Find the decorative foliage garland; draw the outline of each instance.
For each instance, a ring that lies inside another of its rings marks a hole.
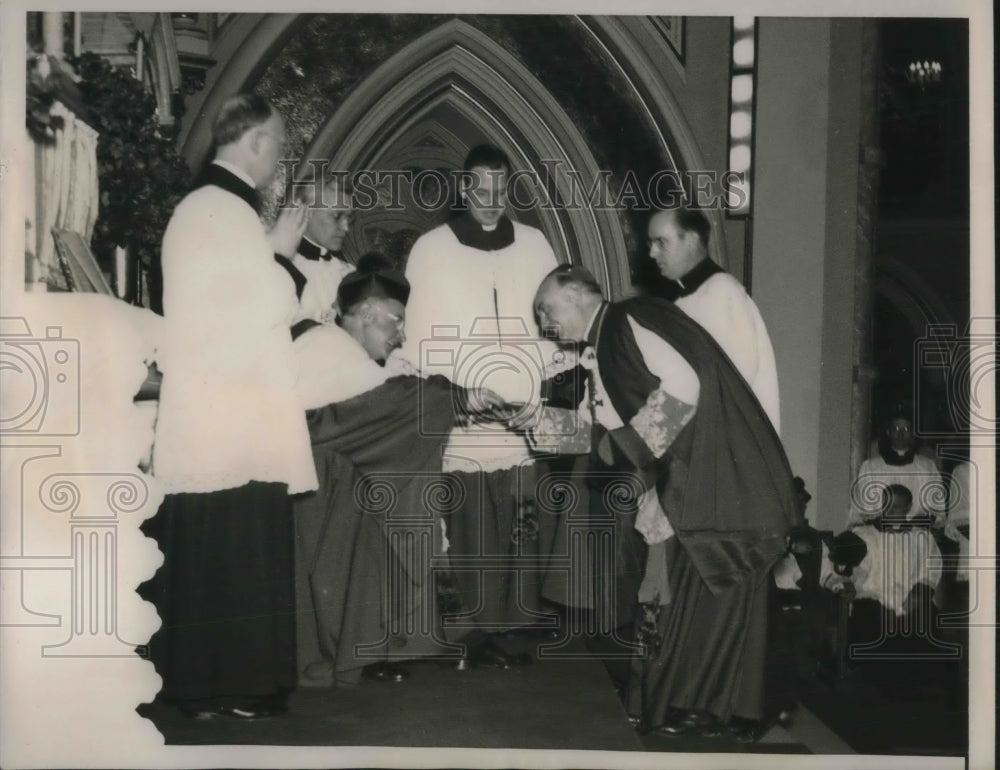
[[[101,196],[99,216],[95,225],[92,248],[103,267],[110,266],[116,246],[125,246],[149,276],[152,296],[157,298],[160,252],[163,235],[174,208],[190,187],[190,171],[176,151],[174,139],[157,121],[155,100],[135,78],[112,67],[108,61],[93,53],[85,53],[73,63],[81,79],[78,85],[83,100],[90,110],[85,120],[99,132],[97,156]]]

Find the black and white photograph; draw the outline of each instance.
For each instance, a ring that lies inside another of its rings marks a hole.
[[[985,2],[847,4],[835,10],[806,4],[424,5],[406,3],[145,11],[4,2],[0,149],[0,763],[5,767],[989,768],[995,766],[996,484],[993,7]]]

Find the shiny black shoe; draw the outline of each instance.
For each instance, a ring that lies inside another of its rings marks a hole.
[[[722,727],[718,720],[711,715],[700,712],[678,710],[665,721],[663,725],[653,730],[654,733],[667,737],[677,737],[687,735],[699,735],[703,737],[715,737],[722,734]]]
[[[364,667],[362,670],[361,678],[367,681],[397,683],[402,683],[410,677],[409,671],[401,666],[386,662],[378,662]]]
[[[250,721],[274,717],[288,713],[287,701],[282,698],[272,698],[237,706],[225,705],[182,706],[181,710],[189,717],[201,721],[206,721],[218,719],[231,719],[245,721]]]

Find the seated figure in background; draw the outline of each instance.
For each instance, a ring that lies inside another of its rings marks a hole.
[[[900,484],[909,490],[913,504],[907,517],[929,517],[936,526],[943,526],[945,521],[945,488],[939,471],[933,460],[918,453],[911,420],[898,412],[888,423],[878,442],[878,455],[864,460],[852,488],[850,513],[848,525],[852,526],[877,517],[881,511],[883,487]]]
[[[883,490],[881,514],[870,521],[852,528],[850,532],[864,542],[867,554],[853,571],[853,581],[857,599],[873,599],[896,615],[907,615],[921,608],[916,604],[933,595],[941,578],[940,551],[929,529],[931,522],[930,516],[912,516],[912,495],[909,489],[901,485],[893,484]]]
[[[382,366],[389,354],[403,342],[408,283],[389,260],[379,255],[366,255],[338,289],[338,324],[299,323],[294,345],[300,368],[299,391],[305,408],[320,487],[318,493],[296,500],[296,577],[299,675],[302,685],[354,684],[362,678],[400,683],[408,676],[394,661],[440,655],[446,649],[438,630],[438,612],[432,556],[442,551],[439,503],[455,491],[441,488],[441,451],[454,424],[472,414],[501,408],[504,402],[488,390],[465,390],[443,378],[396,374]]]

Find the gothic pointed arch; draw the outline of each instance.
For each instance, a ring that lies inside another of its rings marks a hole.
[[[489,141],[503,148],[511,159],[514,172],[529,188],[514,205],[514,217],[543,228],[561,261],[580,263],[591,269],[613,297],[628,292],[631,282],[624,239],[613,209],[592,205],[584,193],[602,181],[598,164],[580,132],[545,87],[505,48],[461,19],[452,19],[423,35],[385,62],[357,87],[317,133],[305,154],[308,158],[329,158],[335,169],[400,171],[386,162],[406,148],[406,138],[422,127],[453,135],[466,150],[477,141]],[[529,206],[532,190],[539,205]],[[452,168],[460,166],[461,158],[452,158]]]
[[[299,127],[292,155],[331,161],[355,171],[375,160],[384,166],[429,170],[456,167],[463,151],[478,141],[491,141],[508,151],[516,170],[534,175],[542,205],[516,212],[519,219],[544,229],[561,259],[590,266],[613,297],[629,293],[632,281],[630,260],[644,255],[645,210],[616,198],[630,169],[641,176],[658,170],[710,169],[674,90],[684,87],[684,66],[665,40],[655,17],[575,16],[541,17],[527,29],[512,17],[249,14],[230,24],[213,55],[221,62],[182,128],[183,151],[193,167],[203,163],[210,149],[210,123],[221,100],[237,89],[264,86]],[[397,252],[430,218],[407,222],[398,211],[383,211],[360,223],[355,236],[358,248],[377,246],[392,234]],[[312,52],[332,41],[351,50],[331,72],[304,62],[318,57]],[[710,241],[710,256],[728,268],[725,236]],[[451,154],[441,159],[441,149],[418,145],[424,135],[438,137]],[[725,231],[723,212],[714,208],[707,212],[717,233]],[[572,78],[578,65],[586,65],[587,77]],[[407,149],[428,151],[421,164],[413,152]]]
[[[189,100],[178,138],[182,154],[190,167],[196,171],[207,160],[212,144],[211,131],[212,123],[222,102],[231,95],[254,85],[262,73],[288,40],[307,20],[308,14],[237,14],[231,19],[214,45],[212,55],[220,63],[208,71],[205,87]]]
[[[607,59],[626,81],[643,111],[647,124],[674,168],[686,171],[711,169],[679,102],[674,94],[668,73],[684,72],[675,52],[666,40],[654,16],[581,16],[579,21],[607,54]],[[709,245],[710,257],[727,270],[730,264],[724,237],[713,237]],[[722,234],[725,215],[719,206],[711,206],[705,212],[711,221],[713,232]]]

